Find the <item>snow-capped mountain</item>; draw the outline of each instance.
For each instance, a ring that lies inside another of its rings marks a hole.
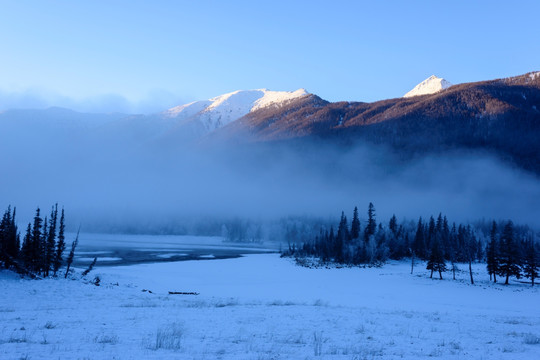
[[[300,89],[291,92],[285,91],[272,91],[265,89],[258,89],[254,90],[240,90],[215,97],[208,100],[198,101],[172,108],[160,114],[165,118],[174,119],[181,124],[196,122],[203,125],[205,132],[210,132],[226,125],[254,111],[271,106],[281,106],[295,99],[308,95],[308,92],[304,89]]]
[[[405,94],[404,97],[410,97],[422,95],[433,94],[452,86],[452,84],[446,80],[442,78],[432,75],[417,85],[410,91]]]

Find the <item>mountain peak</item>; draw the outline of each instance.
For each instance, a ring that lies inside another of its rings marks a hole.
[[[251,112],[270,106],[279,106],[288,102],[310,94],[303,88],[294,91],[273,91],[266,89],[240,90],[235,91],[214,97],[207,100],[198,101],[172,108],[161,114],[167,118],[173,118],[182,121],[194,121],[202,123],[207,132],[212,131],[228,124],[246,115]]]
[[[409,97],[429,94],[433,94],[452,86],[452,84],[444,79],[439,77],[432,75],[417,85],[410,91],[405,94],[404,97]]]

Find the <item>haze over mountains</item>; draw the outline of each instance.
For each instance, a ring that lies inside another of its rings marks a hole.
[[[37,204],[59,202],[78,210],[81,220],[91,214],[101,223],[105,215],[98,212],[103,208],[119,217],[119,222],[129,218],[148,221],[189,213],[203,214],[272,216],[307,213],[325,215],[371,200],[387,211],[414,217],[424,213],[441,211],[470,219],[484,216],[509,217],[513,214],[527,222],[536,221],[534,200],[540,196],[540,71],[510,78],[454,85],[432,75],[403,97],[373,102],[328,102],[302,89],[291,92],[271,91],[265,89],[238,91],[148,115],[110,114],[86,114],[59,108],[43,110],[11,110],[0,113],[0,152],[10,155],[0,158],[0,166],[11,176],[3,178],[0,194],[2,201],[32,208]],[[152,214],[145,218],[147,209],[152,209]]]

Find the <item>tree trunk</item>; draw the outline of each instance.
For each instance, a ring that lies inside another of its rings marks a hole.
[[[509,284],[509,273],[506,274],[506,279],[504,284],[507,285]]]
[[[493,273],[494,284],[495,283],[497,283],[496,273]]]
[[[65,278],[67,278],[71,265],[71,263],[68,263],[67,266],[65,274]]]
[[[411,263],[411,274],[413,274],[414,264],[414,251],[412,252]]]
[[[474,281],[472,271],[472,264],[470,260],[469,262],[469,266],[470,276],[471,284],[475,285],[474,284]]]
[[[456,280],[455,275],[455,273],[456,267],[454,263],[452,263],[453,281],[454,280]]]
[[[433,269],[431,269],[431,273],[430,278],[434,277],[433,276]]]
[[[442,274],[441,270],[439,270],[440,280],[443,280]]]

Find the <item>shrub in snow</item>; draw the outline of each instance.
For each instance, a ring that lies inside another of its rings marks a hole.
[[[153,343],[150,344],[150,348],[153,350],[163,349],[174,350],[176,351],[181,349],[182,341],[184,333],[183,326],[177,323],[173,323],[159,328],[156,333],[156,335]]]
[[[536,345],[540,344],[540,336],[539,336],[532,334],[526,334],[524,338],[524,343],[530,345]]]

